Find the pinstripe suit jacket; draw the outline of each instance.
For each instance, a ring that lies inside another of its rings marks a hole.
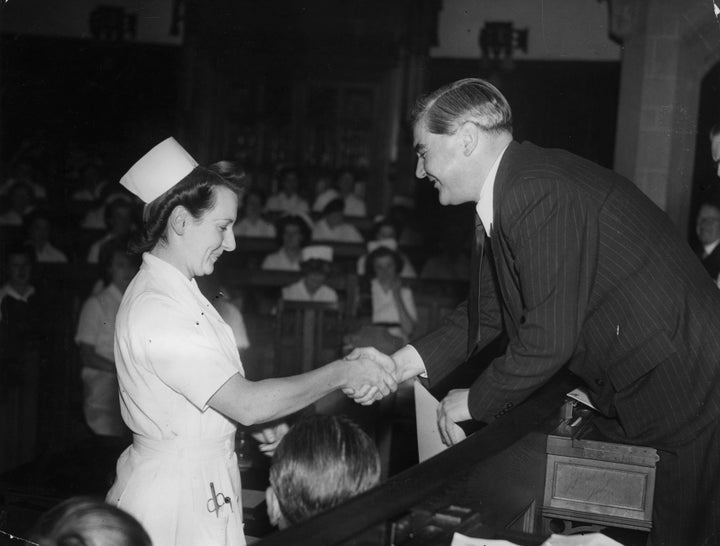
[[[512,142],[501,160],[494,187],[494,215],[491,242],[492,256],[478,275],[480,302],[461,303],[438,330],[413,343],[424,360],[432,385],[441,379],[467,358],[469,312],[479,312],[476,350],[489,342],[504,328],[509,335],[507,351],[484,368],[469,390],[469,409],[474,419],[490,422],[521,402],[565,365],[585,381],[597,406],[616,426],[613,431],[618,440],[669,446],[683,443],[720,416],[720,293],[667,216],[627,179],[569,153]]]

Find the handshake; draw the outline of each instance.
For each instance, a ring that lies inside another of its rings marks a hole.
[[[355,348],[342,362],[345,367],[345,381],[342,389],[344,393],[356,402],[363,405],[369,405],[395,391],[400,383],[425,372],[425,364],[409,357],[404,348],[389,356],[371,347]],[[457,423],[473,419],[469,410],[469,389],[453,389],[441,401],[437,409],[437,424],[442,442],[446,445],[453,445],[465,438],[465,434]]]
[[[343,359],[346,365],[346,380],[342,391],[349,397],[359,404],[364,405],[369,405],[396,391],[398,384],[411,376],[400,369],[393,358],[371,347],[356,348]]]

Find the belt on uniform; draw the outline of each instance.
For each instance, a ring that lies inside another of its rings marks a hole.
[[[133,434],[133,449],[142,455],[174,455],[196,460],[206,459],[221,456],[225,456],[234,452],[235,446],[235,432],[223,436],[208,439],[188,438],[156,439],[137,434]]]

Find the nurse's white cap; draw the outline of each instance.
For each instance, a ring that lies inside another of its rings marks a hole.
[[[301,260],[303,262],[314,259],[328,262],[332,262],[333,256],[333,250],[331,246],[317,245],[303,247],[301,254]]]
[[[169,137],[155,146],[133,165],[130,169],[120,180],[120,184],[138,197],[145,203],[150,203],[171,188],[191,172],[198,164],[190,155],[173,137]]]
[[[394,239],[387,238],[389,239],[384,239],[372,241],[367,242],[367,248],[368,252],[372,252],[378,248],[382,247],[387,248],[393,251],[397,251],[398,247],[397,241]]]

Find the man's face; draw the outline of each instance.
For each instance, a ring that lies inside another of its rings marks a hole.
[[[475,200],[472,182],[467,180],[460,168],[463,160],[461,139],[457,133],[453,135],[442,135],[429,132],[426,128],[424,123],[421,119],[414,127],[414,146],[417,155],[416,178],[427,178],[439,192],[439,202],[443,205],[455,205]]]
[[[696,231],[700,242],[704,245],[709,245],[720,239],[720,210],[714,206],[708,205],[704,205],[699,209],[696,225]]]
[[[713,136],[711,143],[711,150],[712,158],[715,164],[717,177],[720,177],[720,134]]]

